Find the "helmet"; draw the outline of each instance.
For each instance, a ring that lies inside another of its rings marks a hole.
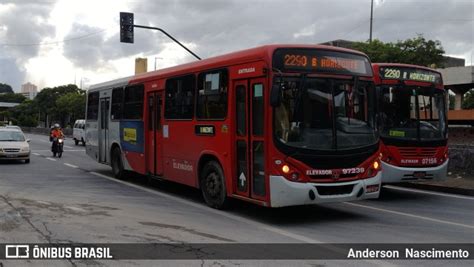
[[[57,122],[55,125],[54,123],[54,128],[60,128],[60,126]]]

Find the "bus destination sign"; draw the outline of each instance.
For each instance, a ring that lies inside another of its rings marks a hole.
[[[441,76],[439,73],[422,69],[411,68],[395,67],[380,67],[380,75],[382,79],[410,80],[413,81],[425,82],[436,83],[441,83]]]
[[[274,53],[273,60],[273,66],[282,71],[297,71],[318,72],[344,74],[359,75],[372,75],[369,62],[366,57],[354,54],[330,51],[309,49],[279,49]]]

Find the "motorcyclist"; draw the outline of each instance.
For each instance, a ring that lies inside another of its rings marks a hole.
[[[59,140],[57,139],[62,139],[64,138],[64,134],[61,129],[60,125],[56,123],[55,125],[54,123],[53,129],[50,134],[50,139],[53,141],[51,149],[52,149],[53,152],[54,150],[55,141]]]

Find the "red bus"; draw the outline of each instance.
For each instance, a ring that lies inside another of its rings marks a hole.
[[[448,162],[447,131],[447,93],[443,86],[442,75],[433,69],[413,65],[385,63],[372,63],[376,83],[379,106],[379,121],[382,153],[383,183],[397,183],[407,181],[442,180],[446,178]]]
[[[371,65],[365,54],[350,50],[325,46],[293,45],[268,45],[92,86],[88,91],[86,130],[86,153],[98,161],[111,165],[115,177],[122,178],[130,171],[180,183],[201,189],[205,200],[210,207],[223,208],[230,197],[269,207],[275,207],[377,198],[381,181],[378,132],[375,123],[375,90]]]

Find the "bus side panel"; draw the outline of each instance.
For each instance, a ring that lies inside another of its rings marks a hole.
[[[229,124],[225,121],[165,121],[163,125],[164,176],[167,179],[195,187],[199,187],[199,176],[198,169],[199,159],[204,155],[211,155],[217,158],[223,169],[226,180],[229,180],[231,174],[230,169],[230,143]],[[200,134],[195,131],[200,127],[213,128],[213,134]]]
[[[99,154],[98,147],[98,121],[95,120],[93,121],[86,120],[85,134],[86,150],[86,154],[92,158],[96,161],[98,161]]]
[[[197,158],[199,155],[199,145],[193,136],[194,130],[194,123],[191,121],[165,121],[163,125],[163,161],[164,159],[163,169],[165,178],[173,181],[195,187],[197,186]]]
[[[108,146],[109,144],[108,151],[108,155],[111,155],[112,149],[115,145],[118,145],[121,149],[120,140],[120,134],[119,136],[120,130],[120,121],[116,120],[109,120],[109,126],[108,137],[109,141]],[[107,157],[107,163],[111,165],[110,157],[111,156]],[[126,165],[123,166],[126,167]]]
[[[126,160],[131,169],[136,172],[142,174],[146,174],[146,167],[144,153],[144,134],[143,121],[120,121],[120,144]]]

